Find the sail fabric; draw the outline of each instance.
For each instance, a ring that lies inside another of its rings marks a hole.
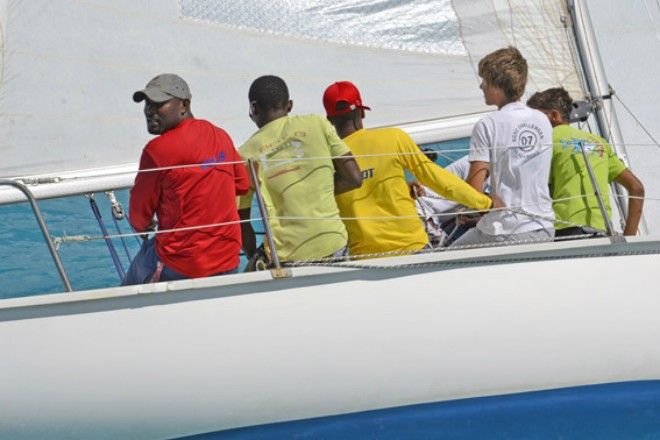
[[[561,84],[573,91],[581,90],[570,44],[561,17],[566,14],[559,1],[409,0],[381,0],[353,1],[253,0],[237,2],[233,0],[5,0],[0,3],[2,50],[2,76],[0,86],[0,177],[51,175],[134,165],[149,137],[140,105],[133,102],[130,96],[158,73],[178,73],[191,85],[193,114],[225,128],[238,146],[257,129],[248,118],[247,90],[254,78],[273,73],[287,80],[296,114],[323,113],[321,97],[326,87],[337,80],[350,80],[360,88],[365,104],[372,108],[365,122],[367,126],[387,126],[454,117],[460,118],[491,110],[483,102],[476,65],[484,54],[507,45],[517,45],[530,62],[529,94],[543,88]]]
[[[614,0],[588,0],[589,11],[607,79],[614,93],[612,104],[615,109],[632,172],[645,184],[647,201],[644,206],[645,218],[648,231],[652,233],[660,230],[660,203],[653,200],[657,198],[655,190],[660,168],[660,126],[657,122],[658,118],[660,98],[657,75],[660,70],[660,5],[657,1],[637,0],[625,2]]]

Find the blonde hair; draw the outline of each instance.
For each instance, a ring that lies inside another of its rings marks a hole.
[[[521,98],[524,92],[527,80],[528,68],[526,60],[517,48],[513,47],[500,49],[485,56],[479,63],[479,75],[488,85],[497,87],[501,89],[510,101],[515,101]]]

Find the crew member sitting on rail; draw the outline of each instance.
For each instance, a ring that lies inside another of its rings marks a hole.
[[[130,267],[122,284],[125,285],[235,273],[239,264],[241,240],[235,196],[247,193],[249,184],[244,165],[230,138],[226,132],[207,121],[194,118],[191,111],[191,94],[187,83],[176,74],[162,74],[152,79],[145,88],[133,93],[134,102],[143,102],[148,132],[159,136],[151,140],[143,149],[138,173],[130,193],[129,214],[130,223],[137,232],[151,232],[157,223],[153,219],[155,213],[160,232],[153,238],[146,240]]]
[[[541,92],[537,92],[527,101],[527,105],[544,113],[548,118],[553,127],[553,156],[549,182],[554,203],[556,219],[562,221],[555,224],[556,237],[589,234],[594,237],[594,230],[605,230],[605,222],[589,174],[582,152],[582,148],[587,155],[606,209],[607,215],[611,217],[609,190],[609,184],[614,181],[622,185],[629,192],[628,207],[628,216],[624,230],[624,235],[635,235],[641,218],[645,191],[642,183],[625,165],[617,156],[609,144],[602,138],[569,125],[573,100],[564,88],[551,88]]]
[[[482,79],[481,88],[487,105],[496,105],[499,110],[480,119],[474,127],[471,138],[469,155],[470,167],[468,182],[479,191],[483,191],[486,174],[490,172],[491,196],[498,195],[507,207],[505,210],[491,211],[482,217],[475,228],[471,229],[453,243],[454,246],[493,243],[551,240],[554,236],[554,213],[547,183],[552,157],[552,128],[546,117],[539,111],[531,109],[519,101],[525,89],[528,68],[526,60],[516,48],[510,47],[490,53],[479,62],[479,75]]]
[[[264,199],[270,222],[274,244],[280,261],[310,260],[345,255],[347,242],[347,231],[340,218],[334,195],[359,188],[363,181],[360,170],[348,147],[344,144],[327,121],[321,115],[288,116],[293,104],[289,97],[289,92],[285,82],[277,76],[262,76],[253,82],[248,92],[250,117],[259,129],[239,150],[244,159],[256,160],[257,182],[251,182],[252,186],[258,184]],[[244,250],[251,262],[258,256],[254,231],[249,222],[243,222],[242,226]],[[239,214],[242,220],[249,220],[253,193],[240,198]]]
[[[478,210],[487,210],[493,206],[493,201],[485,195],[476,191],[460,178],[438,166],[427,158],[406,132],[396,128],[364,129],[362,121],[369,107],[364,106],[359,91],[355,85],[347,81],[340,81],[329,86],[324,93],[323,102],[327,116],[339,135],[350,148],[362,171],[363,183],[362,188],[335,196],[340,212],[348,230],[350,255],[359,255],[406,251],[419,251],[428,245],[429,240],[410,194],[405,173],[406,169],[422,183],[447,198]]]

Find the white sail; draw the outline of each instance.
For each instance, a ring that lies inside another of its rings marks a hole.
[[[397,125],[453,117],[462,117],[490,110],[483,104],[476,64],[490,50],[517,44],[530,62],[529,92],[563,83],[570,91],[580,91],[577,71],[561,17],[566,15],[560,1],[546,2],[427,1],[374,2],[358,6],[346,0],[328,4],[322,1],[242,1],[154,0],[146,2],[127,0],[42,0],[26,1],[6,0],[0,10],[3,55],[0,94],[0,177],[45,176],[73,177],[82,174],[100,174],[119,166],[123,172],[134,170],[142,148],[150,138],[145,129],[141,106],[131,101],[132,92],[144,86],[150,78],[161,72],[177,72],[191,84],[194,114],[225,128],[239,145],[256,129],[247,116],[247,91],[252,80],[263,74],[276,74],[288,81],[296,113],[322,113],[321,96],[326,86],[339,79],[356,82],[373,111],[368,116],[368,126]],[[453,136],[468,136],[474,116]],[[51,196],[77,191],[66,188],[60,191],[34,190]],[[112,183],[128,187],[132,180],[130,173]],[[80,192],[83,185],[100,190],[86,179],[71,185]]]
[[[629,417],[627,428],[650,414],[650,429],[633,438],[645,438],[656,432],[660,369],[658,296],[651,287],[660,258],[660,240],[652,237],[612,238],[447,251],[260,272],[2,300],[0,308],[0,438],[167,438],[261,424],[442,402],[450,409],[467,401],[544,390],[571,390],[577,397],[559,401],[582,421],[586,438],[601,426],[591,418]],[[322,89],[337,79],[356,81],[372,110],[367,125],[403,125],[421,142],[467,135],[478,114],[487,110],[478,87],[477,62],[486,52],[510,45],[519,46],[530,63],[529,93],[563,84],[575,98],[585,96],[566,9],[558,0],[489,0],[350,2],[293,1],[91,0],[0,0],[3,74],[0,91],[0,177],[44,175],[73,176],[118,170],[130,176],[147,136],[139,106],[131,102],[131,93],[159,72],[177,72],[192,85],[194,113],[228,129],[238,144],[255,129],[247,117],[247,88],[254,78],[267,72],[283,76],[289,84],[297,113],[320,112]],[[603,408],[604,398],[589,412],[582,407],[583,385],[615,385],[638,383],[638,396],[627,393],[614,412]],[[491,422],[490,435],[508,426],[528,426],[505,400],[502,423]],[[500,438],[571,437],[564,427],[552,432],[544,426],[539,431]],[[489,415],[481,405],[469,423],[488,427]],[[64,192],[82,191],[75,180],[43,186],[71,185]],[[655,406],[635,403],[640,394],[655,397]],[[547,422],[566,423],[558,414],[548,414]],[[377,412],[378,433],[388,430]],[[446,430],[429,425],[431,436]],[[350,433],[340,438],[364,438]]]
[[[612,100],[622,132],[631,169],[642,180],[646,187],[645,219],[650,233],[660,232],[660,205],[652,200],[657,197],[658,170],[660,170],[660,126],[657,122],[657,116],[660,111],[660,96],[655,73],[660,71],[660,4],[656,2],[637,0],[626,3],[614,0],[587,0],[590,14],[608,81],[614,93]]]

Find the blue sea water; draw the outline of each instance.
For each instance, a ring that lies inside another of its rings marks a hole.
[[[64,291],[63,285],[29,204],[23,203],[15,205],[0,206],[0,279],[0,298],[6,298]],[[59,246],[59,253],[74,290],[84,290],[118,285],[120,280],[104,240],[92,240],[87,242],[63,243]],[[75,236],[81,235],[98,236],[102,235],[99,225],[90,206],[89,200],[84,195],[65,198],[39,201],[39,206],[52,237]],[[109,233],[113,235],[118,233],[112,220],[110,204],[104,194],[96,194],[95,198]],[[120,259],[126,270],[129,264],[128,256],[124,250],[121,241],[117,239],[113,241],[117,249]],[[139,242],[133,237],[129,237],[124,241],[132,258],[139,248]],[[128,205],[128,191],[118,191],[115,196],[126,208]],[[122,232],[127,233],[133,232],[124,220],[120,225]]]
[[[64,287],[29,204],[23,203],[14,205],[0,206],[0,299],[66,291]],[[59,254],[74,290],[83,290],[117,286],[121,280],[104,240],[95,239],[85,242],[64,242],[59,245]],[[51,237],[82,236],[100,237],[102,234],[87,197],[81,195],[59,199],[38,201],[38,205],[48,226]],[[436,163],[443,167],[465,154],[467,146],[467,139],[423,147],[439,151]],[[116,229],[107,197],[103,193],[94,195],[109,235],[132,233],[126,220],[119,222],[120,230]],[[128,270],[129,260],[139,249],[140,241],[134,237],[112,240],[124,270]],[[127,190],[114,192],[118,200],[127,210],[129,194]],[[253,216],[258,215],[258,210],[253,206]],[[254,222],[255,229],[260,229],[260,225]],[[243,257],[241,267],[246,263]]]

